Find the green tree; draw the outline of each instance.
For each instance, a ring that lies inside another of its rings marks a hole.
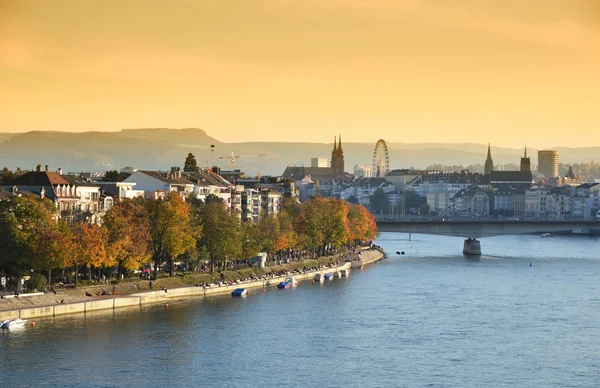
[[[164,259],[168,260],[170,277],[174,271],[174,258],[184,253],[195,246],[196,237],[190,223],[190,210],[188,204],[176,193],[170,193],[165,200],[151,200],[145,202],[149,228],[150,244],[150,250],[155,263],[154,274],[156,277],[158,268]]]
[[[228,209],[225,206],[222,201],[212,200],[198,206],[197,212],[202,224],[203,233],[197,241],[197,247],[200,249],[204,248],[209,254],[212,273],[216,265],[219,260],[226,266],[227,260],[240,257],[241,251],[241,245],[239,229],[240,227],[239,218]]]
[[[195,172],[198,170],[197,163],[195,156],[191,153],[189,153],[186,158],[185,160],[184,167],[183,171],[188,172]]]
[[[371,195],[370,200],[371,209],[374,214],[388,214],[390,206],[389,202],[384,192],[381,188],[379,188]]]
[[[316,249],[321,255],[328,245],[339,246],[346,241],[348,232],[347,225],[347,209],[343,201],[332,198],[328,199],[318,196],[311,199],[303,203],[300,224],[300,229],[306,240],[307,248],[312,249]]]
[[[357,199],[356,195],[352,194],[347,198],[347,202],[354,204],[358,204],[359,202],[358,197]]]
[[[9,274],[21,269],[30,267],[35,264],[37,257],[38,244],[41,236],[48,230],[56,229],[57,210],[50,200],[25,197],[17,197],[7,201],[0,201],[0,269]]]

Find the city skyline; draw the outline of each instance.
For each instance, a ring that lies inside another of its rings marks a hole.
[[[267,0],[230,5],[199,1],[144,1],[106,2],[82,2],[67,0],[55,2],[7,0],[0,3],[0,98],[3,108],[0,132],[24,132],[32,130],[103,131],[149,127],[199,127],[223,142],[272,141],[329,143],[331,134],[343,132],[345,143],[371,142],[381,137],[390,142],[417,143],[488,143],[499,147],[549,149],[559,146],[578,147],[599,145],[597,104],[600,99],[600,55],[600,7],[595,1],[465,1],[455,5],[437,1],[303,1]]]

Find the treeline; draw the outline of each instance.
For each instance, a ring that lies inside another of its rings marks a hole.
[[[154,277],[161,265],[167,262],[172,276],[175,262],[182,261],[189,263],[209,263],[213,272],[216,265],[226,267],[227,262],[247,259],[261,252],[274,256],[285,257],[291,252],[304,250],[320,255],[330,246],[353,245],[375,238],[377,233],[375,220],[365,207],[340,200],[317,197],[300,204],[292,200],[286,201],[277,217],[269,216],[252,223],[240,223],[238,215],[227,209],[220,198],[211,195],[204,202],[193,198],[184,201],[178,194],[172,194],[163,200],[147,200],[140,198],[120,202],[106,212],[101,226],[93,224],[68,224],[58,216],[56,207],[47,199],[20,197],[0,202],[0,273],[19,278],[26,273],[46,273],[50,282],[53,270],[74,270],[76,283],[79,271],[87,266],[88,277],[94,271],[101,271],[106,268],[118,268],[118,274],[138,269],[154,261]]]

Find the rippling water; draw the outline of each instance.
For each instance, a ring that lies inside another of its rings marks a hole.
[[[191,299],[169,302],[169,308],[155,306],[37,320],[37,326],[0,334],[0,386],[184,387],[214,386],[245,387],[284,385],[291,387],[379,387],[383,386],[450,387],[599,387],[600,381],[600,239],[579,237],[506,236],[482,239],[482,259],[469,261],[461,254],[463,239],[413,234],[411,242],[405,234],[384,233],[378,241],[391,257],[348,278],[318,285],[303,281],[297,289],[257,292],[242,300],[227,296],[208,299]],[[404,250],[406,255],[396,255],[395,250]]]

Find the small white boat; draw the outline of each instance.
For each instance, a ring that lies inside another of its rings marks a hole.
[[[545,233],[541,234],[541,237],[551,237],[551,234],[549,233]]]
[[[285,289],[298,286],[298,281],[293,277],[289,277],[284,280],[286,281],[280,282],[277,286],[277,288],[281,289]]]
[[[3,329],[7,329],[23,327],[27,321],[19,318],[15,318],[13,319],[5,320],[0,324],[0,328]]]
[[[343,277],[345,277],[349,276],[350,271],[347,269],[343,269],[340,271],[340,275]]]
[[[320,273],[316,273],[314,277],[314,281],[317,282],[323,282],[325,281],[325,277],[324,275]]]
[[[244,297],[248,295],[248,290],[243,288],[238,288],[233,291],[231,295],[234,296],[240,297]]]

